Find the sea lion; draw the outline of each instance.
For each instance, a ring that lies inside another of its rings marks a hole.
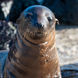
[[[4,78],[61,78],[59,62],[58,54],[56,49],[55,42],[55,29],[56,19],[54,15],[47,7],[39,5],[34,5],[29,7],[25,10],[24,11],[20,16],[17,21],[18,26],[17,27],[17,37],[15,44],[13,44],[8,55],[8,58],[7,58],[4,70]]]

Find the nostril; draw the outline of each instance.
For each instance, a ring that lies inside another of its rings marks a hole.
[[[42,24],[38,24],[38,28],[41,29],[39,28],[43,28]]]
[[[39,28],[37,29],[41,29],[45,26],[43,25],[38,23],[34,24]]]

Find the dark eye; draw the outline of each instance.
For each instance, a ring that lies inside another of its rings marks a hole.
[[[52,22],[52,18],[51,17],[47,17],[48,21],[51,22]]]
[[[32,13],[27,13],[25,17],[29,19],[31,19],[33,15]]]

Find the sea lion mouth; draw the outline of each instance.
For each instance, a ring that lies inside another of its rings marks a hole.
[[[30,39],[36,40],[40,40],[45,37],[47,36],[47,34],[42,32],[27,32],[22,35],[24,39],[27,39],[28,36]]]
[[[43,38],[44,37],[43,33],[38,32],[33,35],[30,35],[30,39],[31,38],[35,40],[38,40]]]

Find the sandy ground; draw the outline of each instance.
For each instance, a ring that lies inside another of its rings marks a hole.
[[[60,63],[61,65],[70,64],[78,63],[78,26],[58,26],[58,29],[56,31],[56,44],[60,59]]]

